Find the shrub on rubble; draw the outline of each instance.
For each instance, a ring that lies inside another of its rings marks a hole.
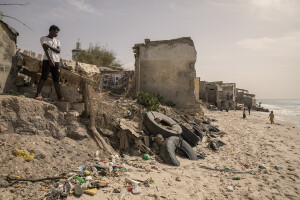
[[[157,94],[155,94],[151,92],[150,93],[144,92],[138,92],[137,97],[138,97],[138,101],[139,103],[147,108],[147,110],[152,111],[157,111],[159,107],[161,101],[162,103],[163,101],[163,97]]]

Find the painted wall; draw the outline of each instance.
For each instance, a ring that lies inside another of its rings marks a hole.
[[[16,38],[17,36],[13,33],[11,31],[1,20],[0,23],[0,94],[6,92],[8,92],[15,89],[14,80],[14,75],[16,72],[15,66],[16,62],[15,56],[16,52]]]
[[[142,91],[147,92],[153,92],[162,96],[163,96],[165,101],[172,101],[179,107],[188,107],[195,104],[196,98],[194,94],[194,80],[196,77],[195,65],[197,52],[196,52],[193,41],[189,38],[179,38],[179,39],[159,41],[151,41],[146,39],[144,44],[136,44],[134,48],[136,61],[135,65],[136,75],[136,92]]]

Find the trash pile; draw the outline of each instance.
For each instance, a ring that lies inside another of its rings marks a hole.
[[[13,128],[2,135],[3,139],[2,151],[17,150],[1,159],[7,164],[1,168],[4,174],[8,174],[5,179],[6,186],[1,190],[10,193],[6,188],[10,188],[12,184],[26,188],[26,193],[16,190],[14,196],[29,196],[33,198],[44,194],[39,191],[47,192],[45,199],[65,198],[69,195],[79,196],[83,194],[95,195],[99,190],[106,192],[118,193],[121,197],[126,193],[120,188],[111,188],[107,177],[124,177],[123,189],[134,194],[141,192],[141,186],[147,187],[154,182],[150,177],[143,181],[133,179],[127,180],[125,174],[131,170],[155,171],[160,169],[153,162],[158,162],[176,166],[180,165],[177,155],[185,156],[191,160],[205,159],[206,154],[196,145],[200,142],[209,146],[212,151],[217,151],[224,143],[216,138],[225,134],[210,123],[216,120],[206,118],[200,113],[188,114],[181,110],[159,104],[158,111],[147,111],[145,107],[137,102],[137,100],[127,99],[119,96],[107,95],[96,93],[92,97],[95,113],[95,125],[98,131],[113,148],[114,152],[108,162],[107,155],[103,151],[93,154],[90,150],[96,148],[96,143],[86,134],[82,140],[75,140],[71,137],[57,137],[53,134],[45,134],[44,128],[35,135],[22,135],[25,131],[24,126],[18,127],[18,132],[12,132]],[[36,114],[40,122],[49,121],[47,117],[52,117],[51,124],[62,123],[61,117],[69,114],[59,112],[54,106],[45,102],[35,104],[35,109],[24,110],[23,115],[29,117],[34,115],[34,111],[45,110],[45,114],[41,112]],[[20,108],[26,108],[31,106],[33,100],[23,97],[6,97],[10,99],[17,99],[11,108],[11,110],[21,104]],[[133,158],[142,158],[147,161],[151,157],[147,166],[142,166],[136,163]],[[86,131],[84,119],[79,117],[72,124],[76,123]],[[17,154],[25,158],[18,161],[18,168],[11,168]],[[72,135],[79,129],[63,129]],[[13,112],[9,112],[10,107],[5,109],[11,116]],[[16,137],[8,141],[9,135]],[[36,125],[35,118],[30,120]],[[18,150],[26,148],[27,152]],[[110,191],[103,190],[106,186]],[[33,184],[22,185],[29,182]],[[10,128],[7,124],[4,128]],[[42,182],[41,186],[36,182]],[[73,171],[74,167],[79,167]]]
[[[57,178],[53,177],[52,179],[56,182],[50,193],[45,196],[44,200],[66,199],[69,195],[77,197],[80,197],[84,194],[92,195],[92,196],[96,195],[97,191],[104,188],[109,186],[108,182],[103,181],[103,177],[117,177],[125,175],[128,166],[136,168],[144,168],[147,170],[145,166],[139,165],[135,163],[136,159],[131,157],[120,157],[118,154],[110,156],[109,161],[99,159],[99,151],[96,151],[95,156],[95,161],[98,161],[93,164],[82,164],[75,170],[66,174],[59,174]],[[125,181],[124,183],[127,190],[133,194],[141,194],[141,185],[148,187],[154,183],[154,179],[150,178],[144,181],[132,179],[125,176]],[[126,193],[126,188],[121,191],[117,189],[114,189],[110,192],[115,193],[119,193],[120,199],[123,199]],[[152,164],[151,169],[159,169],[155,165],[155,160],[149,163]],[[150,160],[151,158],[148,154],[144,154],[144,160]],[[50,188],[43,187],[42,190],[47,190]]]
[[[98,117],[108,119],[104,122],[98,118],[98,127],[117,130],[118,140],[120,141],[119,150],[131,153],[134,148],[135,150],[133,155],[138,156],[143,153],[147,153],[151,155],[155,155],[167,164],[175,166],[179,166],[180,164],[176,157],[178,153],[192,160],[204,159],[206,154],[199,149],[196,153],[193,149],[199,142],[208,143],[208,147],[214,151],[218,151],[220,147],[226,144],[217,138],[219,137],[223,137],[225,133],[220,131],[217,127],[212,125],[211,123],[217,120],[205,118],[197,113],[193,115],[188,115],[184,112],[167,106],[159,105],[158,111],[149,111],[134,100],[120,98],[114,101],[110,100],[106,100],[99,103],[101,110],[99,108]],[[109,124],[118,124],[111,127],[107,126],[108,121],[115,122]],[[110,105],[105,104],[105,102],[110,102]],[[114,116],[111,115],[107,113],[114,113]]]

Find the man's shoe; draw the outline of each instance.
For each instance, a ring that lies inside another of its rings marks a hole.
[[[65,102],[67,100],[63,97],[58,100],[60,102]]]
[[[37,96],[33,99],[41,101],[43,100],[41,96]]]

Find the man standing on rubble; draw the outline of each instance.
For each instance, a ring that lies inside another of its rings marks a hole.
[[[56,39],[60,30],[58,26],[53,25],[49,27],[49,32],[48,36],[41,37],[40,41],[45,53],[43,60],[42,67],[42,74],[37,87],[37,92],[35,98],[37,100],[42,100],[41,93],[44,82],[46,81],[50,72],[51,72],[57,96],[59,101],[65,101],[65,98],[61,95],[59,82],[60,68],[60,59],[59,55],[61,51],[61,46],[60,41]]]

